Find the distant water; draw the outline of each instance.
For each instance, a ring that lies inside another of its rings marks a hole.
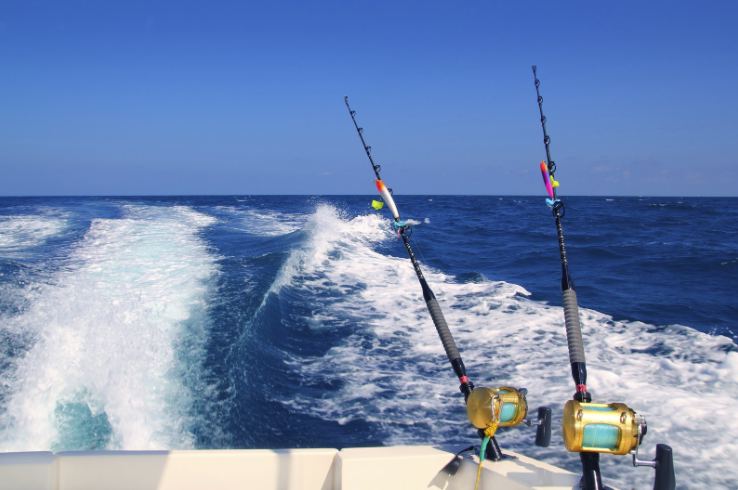
[[[377,212],[368,206],[373,196],[231,196],[140,198],[0,198],[0,450],[331,447],[475,442],[457,385],[426,310],[414,272],[384,210]],[[568,198],[564,227],[571,268],[580,303],[591,389],[597,402],[624,402],[649,418],[649,433],[642,448],[644,457],[653,458],[658,441],[674,447],[679,488],[738,487],[738,417],[734,416],[738,397],[738,198]],[[395,196],[401,211],[415,226],[411,241],[452,328],[473,381],[478,385],[527,387],[530,406],[550,405],[555,411],[554,441],[548,449],[534,447],[532,428],[500,431],[500,445],[578,471],[578,456],[565,452],[558,421],[572,393],[559,289],[560,269],[554,222],[541,197]],[[653,470],[632,467],[629,458],[602,456],[605,481],[622,488],[652,488]]]

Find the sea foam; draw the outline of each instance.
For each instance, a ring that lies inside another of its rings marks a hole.
[[[290,408],[343,424],[357,420],[372,422],[377,437],[389,444],[440,444],[452,441],[474,441],[455,379],[429,316],[413,269],[407,257],[393,257],[381,249],[397,239],[388,221],[375,214],[348,218],[329,206],[320,206],[304,228],[310,236],[285,264],[273,289],[296,288],[312,298],[312,315],[301,320],[315,329],[333,329],[350,333],[320,357],[291,357],[287,362],[309,379],[340,379],[342,388],[330,394],[282,401]],[[589,373],[588,385],[597,402],[623,402],[648,418],[649,431],[641,450],[641,459],[653,459],[656,443],[670,444],[674,450],[678,481],[689,488],[713,488],[738,484],[738,470],[731,458],[738,450],[738,420],[732,411],[738,401],[738,354],[729,338],[704,334],[684,326],[655,326],[642,323],[614,321],[612,317],[583,307],[580,311]],[[545,449],[533,446],[534,429],[519,428],[498,432],[501,445],[580,472],[579,457],[564,450],[560,424],[564,404],[573,394],[562,307],[529,300],[529,293],[520,286],[483,278],[465,283],[424,265],[425,274],[437,296],[475,385],[527,387],[532,414],[537,406],[548,405],[554,409],[553,446]],[[649,488],[654,480],[652,469],[633,468],[629,457],[604,456],[601,462],[605,481],[622,488]]]
[[[19,253],[25,249],[34,247],[43,243],[49,238],[59,234],[66,228],[67,224],[66,220],[57,218],[34,216],[2,216],[0,219],[0,254],[5,256]]]
[[[193,391],[198,389],[196,377],[207,327],[205,312],[213,278],[218,272],[215,260],[197,233],[213,219],[184,207],[164,208],[140,206],[123,206],[124,219],[94,219],[84,237],[72,249],[62,268],[43,283],[24,288],[28,306],[22,313],[0,319],[4,333],[25,340],[24,354],[2,360],[8,366],[3,373],[3,403],[0,409],[0,451],[92,449],[141,449],[193,447],[193,437],[189,430]]]
[[[217,206],[214,211],[221,213],[227,217],[230,226],[236,230],[259,236],[281,236],[299,230],[304,224],[306,219],[304,215],[289,213],[280,213],[266,209],[259,209],[231,206]]]

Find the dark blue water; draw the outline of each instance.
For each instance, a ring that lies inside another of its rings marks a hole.
[[[390,444],[427,444],[474,441],[457,386],[430,321],[402,242],[392,233],[388,211],[369,208],[372,196],[222,196],[212,197],[94,198],[0,198],[0,377],[0,446],[5,450],[64,449],[345,447]],[[569,262],[580,303],[592,389],[598,402],[622,401],[650,417],[650,452],[657,441],[673,444],[686,489],[738,483],[738,472],[719,457],[734,450],[738,427],[732,412],[738,390],[738,354],[735,350],[738,285],[738,198],[637,198],[567,197],[564,226]],[[560,263],[554,221],[542,198],[474,196],[396,196],[402,216],[415,224],[411,243],[441,304],[476,384],[527,386],[531,405],[549,404],[558,416],[571,393],[560,294]],[[551,449],[533,447],[531,430],[513,429],[499,435],[503,446],[577,470],[578,460],[564,451],[557,428]],[[652,478],[646,471],[628,469],[625,459],[612,457],[602,462],[612,480],[623,487]],[[724,412],[721,435],[707,434],[681,422],[686,417],[705,425]],[[703,457],[679,451],[685,444],[701,449]],[[708,399],[712,412],[698,408]]]

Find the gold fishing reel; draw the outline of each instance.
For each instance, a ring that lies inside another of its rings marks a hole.
[[[473,425],[479,429],[485,429],[492,424],[498,427],[509,427],[516,426],[525,420],[528,412],[528,406],[526,398],[527,390],[504,387],[493,389],[482,387],[476,387],[467,399],[467,411],[469,419]]]
[[[569,400],[564,407],[563,430],[565,445],[569,452],[592,452],[624,455],[635,451],[647,429],[646,420],[622,403],[599,404],[591,403],[584,403],[574,400]]]

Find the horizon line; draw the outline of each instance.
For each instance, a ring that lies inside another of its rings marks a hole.
[[[5,198],[108,198],[142,198],[165,197],[240,197],[263,196],[297,197],[302,196],[325,197],[334,196],[338,197],[353,196],[361,197],[368,196],[375,196],[375,194],[265,194],[257,193],[237,194],[226,193],[222,194],[96,194],[43,195],[39,194],[19,195],[0,195],[0,199]],[[646,198],[738,198],[738,196],[700,195],[620,195],[598,194],[594,195],[572,194],[564,197],[581,197]],[[463,197],[536,197],[545,198],[544,194],[419,194],[411,193],[405,194],[399,193],[392,195],[413,196]]]

